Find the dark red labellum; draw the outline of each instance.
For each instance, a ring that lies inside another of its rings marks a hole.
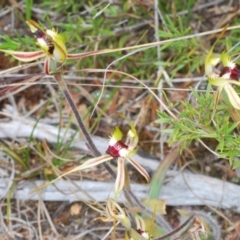
[[[228,67],[224,67],[221,72],[219,76],[221,77],[226,74],[229,73],[230,73],[230,79],[237,80],[239,80],[240,76],[240,65],[236,64],[235,63],[235,67],[232,68]]]
[[[114,146],[109,146],[106,152],[108,154],[115,158],[118,157],[120,157],[119,151],[124,148],[126,149],[129,147],[121,141],[118,141],[118,142],[113,145]]]

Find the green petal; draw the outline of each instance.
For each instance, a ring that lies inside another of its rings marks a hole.
[[[65,41],[63,37],[54,30],[46,30],[46,34],[52,38],[54,46],[53,56],[52,56],[55,61],[60,62],[64,62],[66,60],[67,56],[67,50],[65,45]]]
[[[224,86],[224,90],[225,90],[228,96],[230,102],[232,106],[236,109],[240,110],[240,99],[238,95],[234,89],[230,84],[228,84]]]
[[[111,135],[110,139],[110,145],[112,146],[111,144],[114,144],[119,141],[123,139],[122,138],[123,135],[120,129],[118,128],[120,127],[115,127]]]
[[[231,80],[230,78],[229,82],[230,84],[234,84],[235,85],[240,86],[240,82],[235,80]]]
[[[213,85],[219,87],[223,87],[224,85],[229,84],[229,79],[220,77],[208,77],[208,81]]]
[[[222,52],[221,55],[221,59],[223,66],[228,67],[230,67],[231,63],[232,63],[230,57],[226,52]]]
[[[213,50],[216,43],[216,41],[209,51],[205,59],[205,73],[208,77],[212,75],[213,73],[213,67],[217,65],[220,61],[220,55],[214,55],[213,57]]]
[[[138,152],[138,148],[136,148],[132,150],[128,150],[128,152],[126,156],[128,157],[133,155],[136,154],[137,150]]]
[[[138,135],[135,127],[132,121],[122,114],[120,113],[118,113],[118,115],[127,121],[131,129],[128,131],[128,135],[129,141],[127,144],[128,145],[128,149],[131,150],[135,149],[138,143]]]
[[[33,20],[29,19],[31,20],[26,21],[26,22],[28,25],[32,33],[34,33],[39,30],[44,33],[45,33],[45,32],[38,23]]]
[[[213,72],[213,67],[220,62],[221,58],[221,56],[219,55],[215,55],[213,54],[213,50],[216,44],[219,40],[219,39],[223,37],[225,32],[226,32],[228,26],[227,25],[219,35],[217,39],[212,46],[207,55],[205,59],[205,73],[208,77],[212,77],[211,76]]]
[[[67,57],[67,53],[66,49],[63,48],[59,46],[60,45],[54,42],[54,44],[55,48],[54,46],[53,56],[52,56],[53,58],[56,62],[60,62],[61,63],[65,61]]]

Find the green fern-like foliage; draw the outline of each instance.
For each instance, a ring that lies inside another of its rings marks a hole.
[[[159,120],[156,122],[163,123],[169,123],[164,131],[164,132],[169,134],[169,145],[180,141],[181,145],[181,150],[190,145],[194,141],[205,139],[213,139],[217,141],[216,149],[211,149],[218,154],[220,158],[225,158],[229,160],[230,165],[234,168],[240,166],[240,161],[234,161],[236,157],[240,157],[240,136],[238,132],[238,128],[239,122],[233,122],[231,114],[231,108],[224,102],[220,101],[215,111],[214,110],[214,94],[211,94],[209,86],[206,93],[198,93],[193,90],[193,95],[195,99],[194,103],[186,102],[182,102],[183,106],[183,109],[179,115],[178,120],[172,119],[167,113],[158,112]]]

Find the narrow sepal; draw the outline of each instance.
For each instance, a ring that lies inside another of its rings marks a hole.
[[[113,158],[109,155],[102,155],[102,156],[94,158],[88,160],[84,163],[81,165],[63,174],[51,181],[47,183],[40,186],[32,191],[31,193],[34,193],[44,188],[49,185],[50,185],[63,177],[69,174],[74,172],[83,170],[89,168],[90,168],[97,165],[112,159]]]
[[[217,65],[220,61],[220,55],[218,54],[213,56],[213,49],[215,45],[216,44],[214,44],[209,51],[205,59],[205,73],[209,78],[213,73],[213,67]]]
[[[118,113],[118,115],[127,121],[130,127],[130,131],[129,129],[127,136],[128,134],[128,141],[127,146],[128,144],[128,150],[130,150],[130,155],[136,153],[133,151],[131,151],[135,149],[138,143],[138,136],[137,131],[132,121],[122,114],[120,113]]]
[[[79,59],[90,56],[101,54],[110,51],[108,50],[97,50],[95,51],[86,52],[82,53],[70,54],[67,55],[67,59]]]
[[[50,59],[51,58],[47,57],[44,63],[44,72],[48,75],[50,75]]]
[[[148,182],[150,181],[150,177],[146,170],[139,164],[135,161],[129,158],[126,158],[126,160],[130,162],[138,171],[147,181]]]
[[[41,31],[42,33],[47,34],[45,32],[38,23],[33,20],[29,19],[31,20],[26,21],[26,22],[28,25],[31,31],[31,32],[35,34],[37,31]]]
[[[93,167],[107,161],[112,160],[112,156],[108,155],[102,155],[102,156],[90,159],[85,162],[81,165],[77,167],[77,171]]]
[[[230,56],[225,52],[222,52],[221,55],[221,61],[224,67],[233,67],[235,65],[231,60]]]
[[[43,57],[45,56],[45,54],[41,49],[40,51],[26,52],[14,51],[10,50],[0,49],[0,51],[2,51],[3,52],[11,55],[16,59],[23,62],[30,62]]]
[[[114,197],[116,200],[119,194],[122,190],[124,186],[125,178],[125,159],[121,157],[118,158],[117,176],[115,183],[115,190]]]
[[[239,110],[240,110],[240,99],[238,95],[234,89],[230,84],[228,84],[223,87],[227,94],[230,102],[233,107]]]
[[[220,77],[209,77],[208,80],[213,86],[222,87],[227,84],[229,84],[229,79]]]

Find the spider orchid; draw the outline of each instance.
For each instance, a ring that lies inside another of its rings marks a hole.
[[[115,193],[114,195],[116,199],[123,188],[125,179],[125,162],[127,161],[131,164],[143,175],[145,179],[149,182],[150,178],[148,174],[145,169],[141,167],[138,163],[130,158],[130,156],[136,153],[137,149],[138,138],[136,130],[132,123],[130,121],[130,129],[128,132],[129,143],[124,143],[122,140],[123,135],[120,129],[117,126],[112,133],[109,140],[109,144],[108,148],[106,152],[108,154],[96,158],[90,159],[77,168],[81,170],[92,167],[107,161],[111,160],[116,159],[118,164],[117,169],[117,176],[115,184]]]
[[[232,84],[239,86],[240,86],[240,81],[239,83],[240,75],[240,66],[232,61],[231,60],[228,54],[224,52],[220,55],[213,56],[213,49],[216,43],[215,43],[211,49],[210,50],[205,60],[205,72],[210,83],[211,84],[218,87],[215,104],[215,108],[216,110],[216,105],[220,97],[220,95],[223,89],[224,89],[227,94],[229,101],[234,108],[239,110],[240,108],[240,99],[237,93],[232,86]],[[218,74],[214,73],[213,68],[220,62],[222,63],[223,67],[220,72],[220,74]]]
[[[105,155],[102,155],[98,157],[89,159],[81,165],[61,175],[55,179],[35,189],[33,192],[36,192],[45,187],[53,183],[64,176],[74,172],[79,171],[93,167],[100,164],[111,160],[116,159],[118,164],[117,171],[117,175],[115,185],[115,191],[114,195],[115,199],[116,199],[123,188],[125,180],[125,162],[127,161],[135,167],[143,176],[149,183],[150,177],[145,169],[135,161],[130,158],[130,156],[137,152],[137,148],[138,138],[136,130],[133,124],[129,120],[130,128],[128,132],[129,143],[125,143],[121,140],[123,135],[118,127],[115,128],[109,140],[109,145]]]
[[[50,59],[52,59],[58,63],[63,63],[67,59],[76,59],[85,57],[93,55],[101,52],[101,50],[94,51],[90,52],[74,54],[68,54],[65,44],[67,39],[62,35],[58,33],[55,29],[50,30],[50,29],[43,30],[39,24],[32,20],[28,20],[30,21],[26,21],[31,31],[35,36],[37,40],[36,44],[42,49],[38,51],[28,52],[13,51],[11,50],[0,49],[3,52],[11,55],[18,60],[24,62],[29,62],[45,57],[44,71],[46,74],[50,74]]]
[[[128,161],[133,166],[144,176],[148,183],[150,179],[150,178],[148,174],[145,169],[141,167],[138,163],[130,158],[130,156],[134,155],[137,151],[138,138],[136,130],[133,124],[129,121],[128,121],[130,125],[130,129],[127,134],[128,138],[128,144],[124,143],[122,139],[123,135],[121,131],[118,127],[115,128],[110,137],[109,142],[109,146],[106,152],[108,154],[113,158],[117,158],[118,164],[117,172],[117,176],[115,184],[115,198],[117,197],[120,192],[123,188],[125,179],[125,162]]]

